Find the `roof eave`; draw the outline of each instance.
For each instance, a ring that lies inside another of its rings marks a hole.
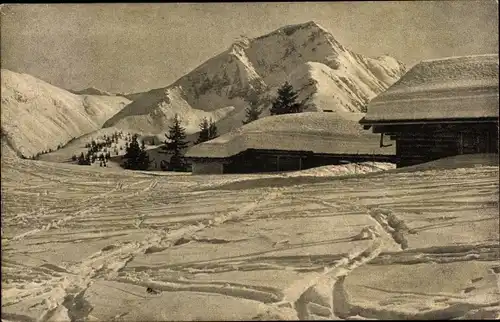
[[[368,120],[365,118],[361,119],[359,122],[365,130],[369,129],[372,125],[378,125],[409,124],[436,123],[477,123],[494,122],[498,122],[498,116],[495,117],[491,116],[492,117],[462,118],[450,118],[428,119],[403,119],[399,120],[397,119],[375,120]]]

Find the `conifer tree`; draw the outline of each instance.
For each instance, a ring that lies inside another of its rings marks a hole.
[[[148,153],[145,151],[145,147],[140,147],[138,141],[138,135],[136,134],[132,136],[132,137],[126,149],[126,152],[123,158],[125,161],[123,165],[126,169],[137,170],[147,170],[151,162],[150,161]]]
[[[165,135],[167,139],[163,148],[163,150],[170,152],[172,155],[170,161],[170,168],[175,171],[177,170],[182,171],[186,170],[186,165],[183,159],[182,154],[183,150],[187,148],[188,144],[188,141],[186,141],[186,137],[185,128],[182,127],[180,119],[176,113],[174,118],[172,126],[169,127],[169,133]]]
[[[82,152],[78,158],[77,163],[80,165],[89,165],[91,164],[90,159],[90,157],[88,153],[86,155]]]
[[[194,143],[197,144],[211,140],[217,137],[218,136],[217,131],[218,131],[215,123],[211,118],[209,122],[206,118],[203,118],[202,122],[199,124],[200,130],[198,139]]]
[[[259,119],[260,115],[263,111],[263,110],[258,107],[257,104],[258,103],[250,103],[250,105],[245,111],[246,115],[246,119],[244,121],[243,119],[243,124],[247,124]]]
[[[210,123],[208,131],[208,139],[211,140],[217,137],[218,137],[217,128],[215,122],[211,119],[210,118]]]
[[[246,119],[241,122],[245,125],[252,122],[258,119],[263,111],[262,109],[259,109],[259,107],[261,100],[259,96],[256,91],[251,91],[248,96],[247,95],[246,101],[249,105],[245,110],[246,115]]]
[[[209,132],[210,126],[207,119],[205,118],[204,117],[202,121],[199,125],[200,130],[198,138],[194,143],[194,144],[198,144],[209,140]]]
[[[78,164],[81,165],[85,165],[85,156],[83,152],[82,152],[78,158]]]
[[[85,165],[91,165],[91,156],[89,152],[87,152],[85,156]]]
[[[288,82],[285,82],[282,87],[278,88],[278,97],[273,101],[272,106],[270,110],[271,115],[275,115],[295,113],[299,113],[303,111],[304,107],[300,102],[296,102],[298,94]]]

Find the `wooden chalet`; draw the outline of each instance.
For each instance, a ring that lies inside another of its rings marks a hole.
[[[244,126],[237,130],[210,141],[193,146],[187,152],[185,156],[191,164],[193,174],[252,173],[257,173],[301,170],[319,166],[341,164],[345,163],[374,161],[379,162],[394,162],[394,149],[388,148],[380,149],[377,135],[364,132],[359,126],[360,115],[350,115],[351,119],[345,119],[335,113],[307,112],[303,113],[265,117]]]
[[[366,131],[370,129],[381,136],[380,146],[385,146],[384,138],[395,140],[396,150],[396,161],[398,168],[426,162],[441,158],[463,154],[492,153],[498,154],[498,124],[499,94],[498,71],[499,65],[498,55],[481,55],[475,56],[455,57],[421,62],[411,69],[396,83],[369,103],[367,114],[360,121]]]

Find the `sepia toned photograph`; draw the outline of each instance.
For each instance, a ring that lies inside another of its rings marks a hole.
[[[0,4],[1,125],[1,322],[333,320],[477,320],[500,319],[499,129],[499,16],[497,0],[403,1],[107,3]]]

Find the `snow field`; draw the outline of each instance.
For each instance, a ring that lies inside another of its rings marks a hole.
[[[388,171],[346,177],[340,180],[325,176],[317,183],[312,175],[299,185],[227,189],[228,181],[246,180],[248,185],[267,176],[230,176],[226,177],[181,175],[160,176],[141,173],[21,160],[2,160],[3,249],[2,314],[7,320],[26,319],[68,320],[85,317],[89,320],[253,319],[280,318],[294,319],[411,318],[456,318],[468,316],[493,316],[498,313],[498,179],[498,166],[489,166],[416,172]],[[146,286],[158,290],[158,294],[147,294]]]

